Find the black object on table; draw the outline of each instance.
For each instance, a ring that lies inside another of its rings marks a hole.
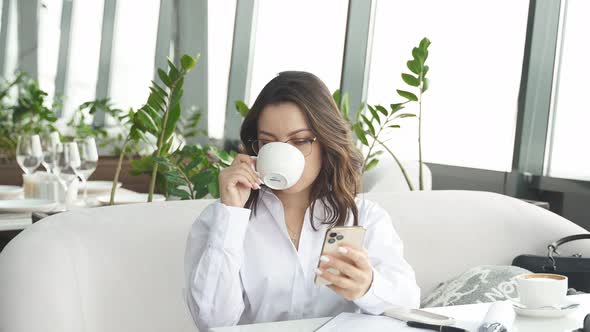
[[[408,321],[407,324],[410,327],[425,329],[442,332],[468,332],[464,329],[460,328],[451,326],[427,324],[413,321]]]

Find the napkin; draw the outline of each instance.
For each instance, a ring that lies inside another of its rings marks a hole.
[[[505,301],[503,302],[498,302],[491,305],[486,314],[484,318],[483,323],[479,328],[479,332],[506,332],[511,331],[513,323],[514,323],[515,315],[512,305]]]

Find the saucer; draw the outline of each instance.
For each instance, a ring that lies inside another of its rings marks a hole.
[[[533,317],[556,318],[563,317],[572,313],[576,311],[580,306],[580,304],[566,299],[559,305],[555,307],[530,308],[526,308],[523,304],[520,303],[518,299],[511,300],[513,308],[518,315]]]

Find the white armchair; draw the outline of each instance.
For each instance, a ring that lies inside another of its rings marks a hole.
[[[196,200],[107,207],[64,213],[47,218],[31,226],[11,241],[0,255],[0,332],[131,332],[169,331],[182,332],[196,331],[182,297],[184,247],[190,226],[210,200]],[[509,265],[514,256],[521,253],[544,254],[546,244],[566,235],[585,232],[582,228],[551,212],[516,199],[492,193],[463,191],[430,191],[397,193],[372,193],[362,195],[379,203],[388,210],[401,237],[405,243],[406,257],[416,271],[418,282],[425,294],[438,283],[471,267],[483,264]],[[571,250],[590,252],[590,245],[582,242],[571,245]]]

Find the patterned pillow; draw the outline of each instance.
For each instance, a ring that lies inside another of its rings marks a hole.
[[[515,276],[531,272],[515,266],[488,266],[475,267],[452,279],[440,284],[436,289],[422,300],[421,307],[433,307],[491,302],[517,298],[518,294],[516,288]]]

